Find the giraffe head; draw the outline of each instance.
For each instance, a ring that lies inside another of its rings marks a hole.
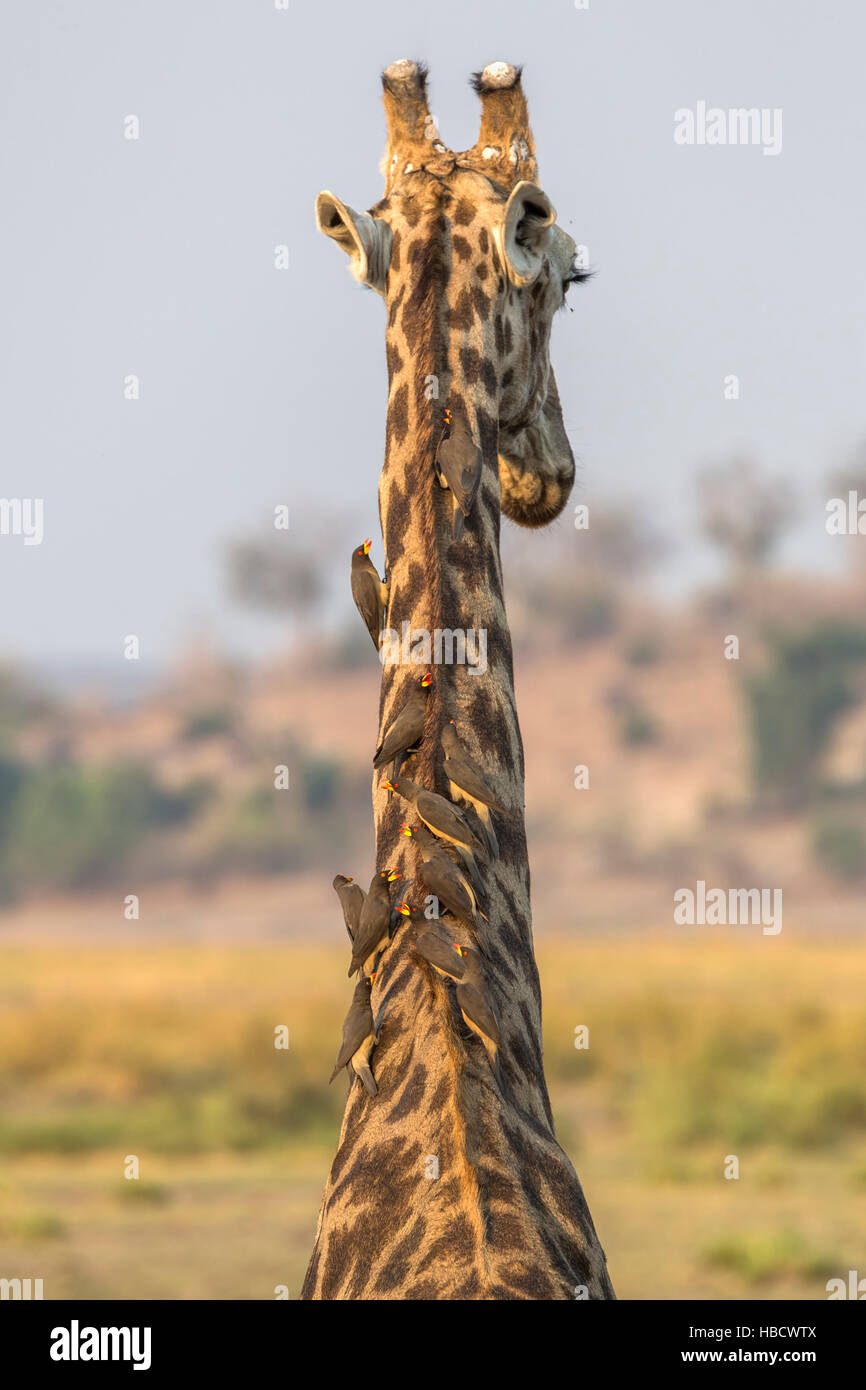
[[[347,252],[355,278],[384,296],[388,314],[387,353],[390,374],[416,360],[416,394],[425,396],[441,423],[445,410],[460,412],[487,462],[498,463],[501,511],[524,526],[543,526],[564,508],[574,480],[574,465],[548,351],[552,323],[572,283],[586,276],[576,265],[576,244],[556,222],[556,211],[537,181],[537,166],[519,70],[506,63],[492,63],[472,80],[483,105],[479,137],[473,149],[456,154],[442,143],[427,104],[425,68],[403,59],[382,74],[389,139],[384,157],[385,197],[365,213],[358,213],[328,191],[317,199],[318,228]]]

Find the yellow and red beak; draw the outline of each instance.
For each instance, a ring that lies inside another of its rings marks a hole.
[[[414,835],[413,828],[406,824],[402,824],[399,829],[399,833],[403,836],[410,838]]]
[[[401,901],[397,906],[398,912],[405,916],[410,916],[412,911],[412,906],[405,901]]]
[[[383,780],[380,784],[380,789],[388,790],[394,792],[396,791],[396,788],[392,782],[387,780]]]
[[[363,547],[363,552],[366,556],[368,554],[371,548],[372,543],[370,538],[366,538],[364,542]]]
[[[421,679],[420,683],[423,689],[433,684],[433,678],[431,673],[427,672]]]
[[[390,883],[398,880],[403,877],[402,872],[396,870],[388,871],[388,877],[387,881]]]

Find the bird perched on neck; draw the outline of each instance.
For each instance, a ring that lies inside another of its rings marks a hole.
[[[360,913],[366,896],[363,889],[356,883],[352,877],[339,874],[333,879],[333,886],[339,898],[343,913],[346,928],[350,941],[354,941],[357,932]]]
[[[351,1004],[343,1025],[341,1044],[330,1080],[332,1082],[342,1068],[350,1065],[370,1095],[376,1097],[378,1090],[370,1065],[372,1052],[378,1040],[371,1007],[371,982],[366,976],[361,976],[356,984]]]
[[[413,683],[405,702],[386,730],[374,754],[373,766],[377,769],[393,761],[391,780],[398,775],[400,768],[407,753],[417,751],[423,735],[429,692],[434,683],[431,672],[426,672]]]
[[[397,792],[403,798],[413,804],[420,819],[429,830],[439,838],[454,845],[465,861],[478,892],[484,893],[484,885],[475,858],[475,852],[484,853],[484,845],[472,829],[462,811],[448,799],[419,785],[411,779],[402,776],[393,781],[387,780],[380,784],[382,788]]]
[[[501,1025],[480,953],[475,948],[462,945],[438,932],[422,933],[415,944],[418,951],[439,973],[448,976],[455,984],[456,1000],[465,1024],[482,1042],[493,1070],[501,1087],[505,1087],[499,1056],[501,1041]]]
[[[480,911],[472,882],[465,872],[451,858],[445,849],[424,826],[403,825],[400,829],[401,835],[413,840],[419,847],[422,859],[421,876],[425,885],[444,907],[458,918],[480,928],[479,918],[484,917]]]
[[[443,411],[442,430],[435,456],[435,466],[440,485],[450,490],[453,497],[452,538],[458,542],[462,537],[465,519],[469,516],[479,489],[482,475],[483,455],[462,414],[455,415],[449,408]]]
[[[387,583],[380,579],[378,572],[369,557],[371,542],[369,538],[363,542],[362,546],[353,550],[351,564],[351,592],[357,608],[369,632],[375,648],[379,650],[380,635],[383,628],[388,596]]]
[[[388,940],[392,921],[390,894],[390,884],[402,878],[402,873],[396,870],[384,870],[374,875],[359,915],[358,927],[353,941],[352,952],[348,975],[352,975],[364,965],[364,974],[371,974],[375,968],[376,955]]]
[[[503,808],[477,764],[468,755],[460,742],[454,720],[443,725],[441,737],[444,754],[443,768],[448,779],[452,797],[461,796],[472,804],[484,829],[488,850],[493,858],[499,859],[499,846],[492,823],[490,812],[491,808],[504,815]]]

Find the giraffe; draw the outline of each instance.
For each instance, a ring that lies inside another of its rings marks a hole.
[[[577,271],[574,245],[539,185],[520,68],[493,62],[472,79],[483,108],[479,136],[473,149],[455,154],[441,140],[428,110],[425,65],[403,58],[381,76],[389,139],[382,165],[386,196],[361,214],[327,191],[317,197],[317,226],[348,254],[353,275],[385,299],[388,388],[385,453],[378,494],[388,584],[385,629],[411,633],[411,661],[383,657],[379,739],[430,655],[430,634],[445,634],[426,708],[423,740],[407,769],[414,781],[447,797],[450,786],[442,768],[441,728],[452,719],[467,753],[486,771],[503,811],[496,821],[501,858],[483,862],[487,919],[477,929],[444,917],[453,940],[480,948],[501,1022],[500,1083],[478,1038],[462,1025],[451,987],[413,945],[432,922],[406,918],[380,959],[371,990],[379,1037],[372,1059],[379,1094],[351,1083],[336,1156],[327,1181],[302,1299],[611,1299],[616,1296],[578,1177],[555,1137],[542,1060],[540,987],[533,949],[524,817],[524,770],[499,548],[500,513],[523,526],[544,526],[562,511],[573,485],[574,467],[548,351],[551,323]],[[452,539],[450,495],[438,483],[433,462],[446,408],[465,422],[481,452],[482,480],[461,540]],[[424,904],[417,846],[400,831],[408,807],[381,788],[378,773],[372,781],[378,869],[401,871],[406,900]],[[486,661],[449,663],[448,634],[486,633]]]

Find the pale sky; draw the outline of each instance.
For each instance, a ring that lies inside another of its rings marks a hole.
[[[6,0],[0,23],[2,235],[2,496],[44,498],[44,543],[0,535],[0,651],[44,667],[84,675],[117,667],[124,635],[135,632],[151,670],[169,662],[200,634],[256,657],[278,646],[282,632],[227,603],[221,556],[227,538],[266,531],[276,502],[291,505],[293,534],[331,549],[335,518],[373,536],[386,401],[382,302],[352,282],[340,253],[314,230],[313,199],[325,187],[361,210],[380,198],[384,128],[378,72],[399,56],[423,57],[431,66],[431,104],[446,144],[462,149],[475,142],[479,106],[467,76],[495,59],[522,63],[543,184],[568,232],[587,246],[598,277],[573,295],[574,313],[558,317],[552,350],[585,501],[611,496],[637,506],[679,539],[666,582],[682,588],[709,573],[693,527],[693,478],[704,463],[748,451],[799,489],[806,511],[787,551],[808,565],[827,565],[835,556],[824,530],[824,478],[865,435],[864,195],[866,12],[857,0],[733,0],[712,5],[686,0],[594,0],[582,11],[569,0],[380,1],[368,5],[232,0]],[[782,109],[782,150],[773,158],[755,146],[677,146],[673,113],[698,105]],[[289,245],[290,270],[273,269],[274,245]],[[141,400],[124,401],[124,377],[140,377]],[[722,381],[737,373],[742,397],[726,402]],[[139,117],[140,139],[124,139],[126,116]]]

